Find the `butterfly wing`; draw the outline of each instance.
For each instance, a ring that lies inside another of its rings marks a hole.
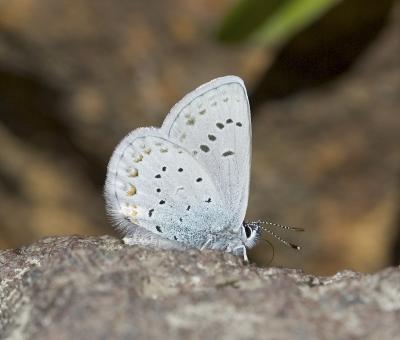
[[[124,138],[114,151],[109,164],[105,188],[105,194],[108,212],[126,235],[132,235],[144,229],[155,234],[167,239],[196,247],[200,247],[208,240],[209,236],[223,229],[227,219],[227,212],[220,194],[208,172],[187,150],[169,140],[160,130],[152,128],[141,128],[134,131]]]
[[[173,107],[163,124],[161,129],[168,137],[172,141],[186,149],[206,169],[223,198],[227,208],[231,211],[230,221],[231,227],[237,227],[242,224],[247,208],[249,189],[251,154],[251,121],[249,105],[246,90],[243,82],[240,78],[233,76],[226,76],[210,81],[187,95]]]

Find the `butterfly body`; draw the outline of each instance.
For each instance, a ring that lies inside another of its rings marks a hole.
[[[116,148],[109,163],[105,188],[107,209],[117,226],[125,235],[125,243],[182,249],[192,247],[201,249],[208,248],[242,254],[246,257],[246,247],[252,246],[258,234],[258,230],[251,230],[251,243],[243,221],[247,206],[249,185],[251,153],[251,126],[249,106],[245,87],[240,77],[228,76],[213,80],[190,93],[174,106],[160,129],[152,128],[139,128],[127,135]]]

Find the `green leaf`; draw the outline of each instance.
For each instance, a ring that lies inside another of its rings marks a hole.
[[[219,38],[224,41],[239,41],[249,37],[255,30],[262,25],[267,17],[272,13],[276,12],[281,6],[281,5],[289,2],[292,0],[242,0],[237,3],[228,14],[223,21],[222,25],[218,33]]]
[[[260,43],[266,44],[281,43],[291,36],[316,20],[335,4],[341,0],[243,0],[238,3],[226,17],[218,33],[218,38],[223,41],[229,42],[242,41],[247,39],[254,40]]]

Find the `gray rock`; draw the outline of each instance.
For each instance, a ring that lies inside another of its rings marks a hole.
[[[0,252],[0,339],[137,339],[155,338],[172,339],[304,339],[393,339],[400,334],[400,267],[392,267],[371,275],[366,275],[344,270],[331,277],[317,277],[286,268],[260,268],[244,264],[240,258],[221,252],[191,250],[184,252],[159,250],[125,246],[117,239],[109,236],[97,237],[49,237],[26,247]]]

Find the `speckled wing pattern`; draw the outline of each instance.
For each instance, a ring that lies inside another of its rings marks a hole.
[[[142,128],[134,130],[124,138],[115,150],[109,163],[105,188],[107,210],[120,230],[129,237],[135,239],[132,243],[163,245],[168,248],[180,248],[182,244],[200,248],[209,241],[210,236],[217,237],[230,229],[238,230],[243,220],[247,205],[249,182],[251,142],[250,129],[250,114],[245,87],[241,79],[233,76],[227,76],[212,81],[200,87],[189,94],[173,107],[160,129],[152,128]]]
[[[242,224],[247,209],[249,190],[251,155],[251,122],[250,109],[246,89],[242,80],[235,76],[228,76],[215,79],[201,86],[187,95],[173,107],[170,113],[165,120],[161,128],[171,140],[188,150],[207,170],[224,199],[225,205],[231,213],[230,225],[234,227]]]
[[[127,136],[116,149],[109,164],[106,186],[106,195],[108,210],[125,234],[132,235],[137,225],[165,238],[198,247],[207,241],[207,237],[213,230],[221,229],[222,223],[217,216],[224,216],[222,200],[219,193],[207,171],[186,150],[170,141],[158,130],[152,128],[142,128],[134,131]]]

